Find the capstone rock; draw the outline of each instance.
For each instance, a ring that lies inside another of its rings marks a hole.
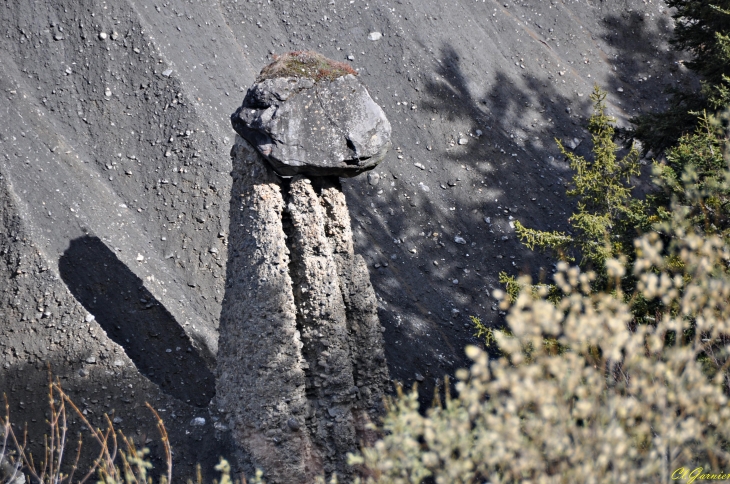
[[[282,71],[281,77],[260,78],[248,91],[241,106],[231,117],[233,128],[262,154],[280,176],[293,176],[298,175],[351,177],[373,168],[382,161],[391,145],[391,126],[382,109],[371,97],[363,84],[352,74],[345,74],[335,78],[325,77],[318,79],[294,76],[290,69]]]

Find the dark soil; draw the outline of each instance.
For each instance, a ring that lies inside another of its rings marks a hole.
[[[101,413],[113,413],[118,427],[152,450],[156,475],[164,471],[154,420],[143,402],[159,409],[170,433],[177,482],[193,474],[197,461],[210,477],[219,456],[234,457],[232,442],[216,408],[213,383],[219,317],[225,284],[230,193],[230,151],[234,137],[229,118],[260,71],[276,54],[311,49],[337,61],[350,62],[392,123],[394,149],[372,175],[344,180],[358,252],[366,258],[380,305],[390,376],[408,387],[422,374],[421,399],[426,406],[443,377],[468,364],[462,348],[475,343],[470,314],[493,326],[504,322],[491,297],[500,271],[551,274],[553,261],[522,248],[509,224],[514,219],[538,229],[565,230],[572,207],[564,192],[571,175],[553,139],[579,140],[578,154],[591,152],[585,122],[592,109],[588,97],[595,82],[608,91],[609,112],[625,127],[629,117],[665,104],[664,87],[692,82],[666,43],[672,30],[670,14],[658,0],[442,1],[431,0],[325,1],[166,0],[158,2],[82,0],[74,2],[8,0],[0,4],[0,208],[0,391],[6,393],[14,423],[28,422],[30,439],[38,446],[46,429],[48,368],[96,425],[102,425]],[[367,40],[372,31],[383,32],[380,41]],[[194,417],[206,418],[203,426],[191,425]]]

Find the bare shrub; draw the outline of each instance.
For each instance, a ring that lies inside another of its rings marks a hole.
[[[0,482],[7,484],[22,484],[29,481],[40,484],[84,483],[96,477],[98,484],[141,484],[149,482],[148,471],[152,466],[146,459],[147,449],[137,450],[133,442],[120,431],[116,431],[108,415],[104,414],[106,428],[102,430],[92,424],[64,391],[59,382],[50,382],[48,396],[50,416],[48,422],[49,434],[45,435],[43,456],[38,461],[28,449],[27,429],[21,436],[16,434],[11,423],[7,396],[5,400],[5,416],[0,419]],[[87,472],[81,476],[77,474],[83,446],[81,434],[78,439],[75,451],[69,457],[69,440],[67,418],[69,410],[78,417],[91,434],[92,439],[98,447],[98,452]],[[172,455],[167,433],[163,422],[153,407],[146,405],[155,416],[165,451],[167,465],[166,474],[159,479],[159,483],[170,483],[172,478]]]

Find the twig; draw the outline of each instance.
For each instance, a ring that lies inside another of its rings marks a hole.
[[[157,419],[157,426],[161,436],[166,455],[167,471],[167,483],[171,484],[172,480],[172,456],[171,447],[169,443],[169,438],[163,421],[156,410],[148,403],[150,402],[145,402],[147,406]]]
[[[79,437],[76,456],[69,478],[69,483],[73,483],[73,477],[78,467],[78,463],[80,459],[81,451],[83,440],[82,434],[79,431]]]
[[[91,468],[83,478],[78,482],[82,483],[86,482],[108,457],[109,456],[108,447],[109,429],[107,429],[106,435],[103,435],[101,430],[93,426],[86,417],[65,392],[58,385],[57,388],[61,396],[71,407],[90,431],[95,440],[100,444],[101,448],[99,455],[95,460]],[[107,421],[110,423],[107,416]]]

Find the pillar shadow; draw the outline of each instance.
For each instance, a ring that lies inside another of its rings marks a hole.
[[[176,320],[166,309],[143,285],[143,281],[127,268],[99,238],[92,236],[73,239],[59,261],[59,269],[62,278],[75,298],[91,313],[110,338],[122,347],[141,373],[158,386],[164,392],[180,400],[199,407],[206,407],[215,394],[215,381],[213,375]]]

